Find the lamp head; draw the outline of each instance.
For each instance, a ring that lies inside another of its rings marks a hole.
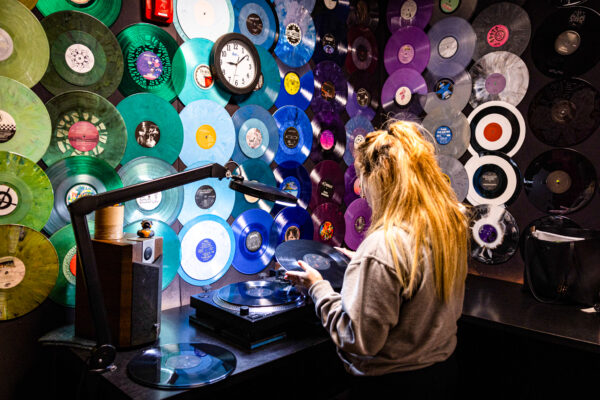
[[[294,196],[286,192],[265,184],[259,182],[249,181],[240,176],[232,175],[230,180],[229,187],[234,190],[246,195],[263,199],[270,201],[276,202],[284,206],[295,206],[297,203],[297,198]]]

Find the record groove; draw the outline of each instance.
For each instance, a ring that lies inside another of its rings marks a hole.
[[[270,235],[272,240],[276,246],[284,242],[301,239],[306,240],[312,240],[313,236],[313,223],[310,214],[303,207],[285,207],[275,216]]]
[[[345,191],[344,180],[344,173],[337,162],[330,160],[324,160],[317,164],[310,173],[311,185],[311,201],[309,207],[314,211],[318,205],[328,202],[338,205],[342,204]]]
[[[315,163],[325,160],[341,161],[345,152],[346,144],[346,135],[344,123],[338,114],[330,111],[323,111],[315,114],[312,120],[313,141],[310,156],[311,160]]]
[[[278,126],[279,134],[279,146],[275,158],[275,163],[280,164],[286,161],[295,161],[301,164],[307,159],[311,151],[313,134],[311,122],[305,112],[293,105],[280,107],[273,115]]]
[[[472,82],[470,74],[463,69],[456,75],[449,75],[445,74],[439,75],[434,74],[428,70],[425,71],[424,76],[426,82],[428,93],[419,97],[420,102],[426,113],[430,113],[442,108],[457,111],[462,111],[468,103],[472,92]]]
[[[422,125],[427,130],[430,135],[425,135],[425,138],[435,145],[436,154],[449,156],[458,159],[464,154],[469,147],[471,136],[471,129],[466,116],[461,112],[446,108],[439,108],[430,112],[423,120]]]
[[[277,57],[287,65],[291,67],[299,67],[307,63],[311,58],[314,52],[316,43],[316,33],[315,26],[309,11],[295,1],[286,0],[276,3],[276,12],[279,22],[279,38],[276,46],[274,52]]]
[[[384,63],[386,71],[391,75],[397,70],[405,68],[410,68],[420,73],[424,71],[428,64],[430,59],[430,43],[429,38],[425,32],[421,29],[413,26],[408,26],[395,31],[386,44],[384,51]]]
[[[423,95],[427,94],[427,86],[425,81],[421,74],[413,69],[407,68],[402,68],[397,70],[387,78],[383,86],[381,96],[381,103],[384,111],[388,114],[408,113],[413,114],[418,117],[423,110],[419,100],[419,95]]]
[[[306,110],[310,104],[313,96],[314,88],[314,75],[309,63],[297,68],[289,67],[280,60],[276,59],[279,70],[280,80],[280,86],[278,95],[275,101],[275,107],[281,108],[287,105],[291,105],[296,106],[302,110]]]
[[[318,205],[312,212],[312,219],[314,228],[313,235],[313,240],[331,246],[341,246],[344,240],[346,227],[344,217],[338,204],[329,202]]]
[[[460,74],[470,63],[474,53],[477,37],[472,27],[465,19],[454,17],[450,17],[442,20],[432,26],[427,33],[430,41],[430,57],[427,68],[432,73],[438,75],[454,76]]]
[[[375,129],[369,120],[361,114],[353,117],[345,124],[346,138],[346,149],[343,158],[345,163],[351,168],[354,164],[354,156],[355,146],[362,142],[368,133],[375,131]]]
[[[515,162],[503,153],[497,152],[483,152],[478,156],[474,156],[467,161],[465,166],[469,179],[469,187],[467,195],[467,199],[471,205],[476,205],[484,204],[493,205],[510,205],[516,200],[520,192],[522,184],[522,176]]]
[[[386,13],[388,29],[393,33],[402,28],[408,26],[412,26],[420,28],[425,28],[431,18],[433,11],[433,2],[430,0],[390,0],[388,4]]]
[[[348,96],[348,84],[342,68],[338,65],[331,61],[323,61],[315,66],[314,73],[314,93],[311,102],[311,109],[316,113],[324,111],[329,111],[338,113],[345,109]]]
[[[122,0],[108,0],[80,1],[62,0],[41,0],[43,1],[38,1],[37,6],[42,15],[46,16],[59,11],[77,11],[86,13],[96,18],[109,27],[116,21],[121,12]]]
[[[350,203],[344,214],[345,224],[345,234],[344,241],[350,250],[355,250],[358,248],[365,238],[371,223],[371,209],[366,200],[362,198],[359,198]]]
[[[251,209],[245,211],[236,218],[232,224],[232,229],[234,234],[236,250],[232,265],[238,271],[244,274],[254,274],[258,273],[267,267],[270,263],[274,255],[276,243],[274,239],[270,235],[273,223],[273,219],[268,212],[260,209]]]
[[[268,51],[273,50],[278,38],[278,22],[274,8],[268,0],[236,0],[233,5],[234,15],[234,32],[240,33],[249,38],[256,46],[260,46]]]
[[[346,59],[344,64],[348,73],[352,74],[356,71],[364,71],[373,74],[377,71],[379,56],[378,44],[375,36],[371,30],[365,27],[358,27],[356,26],[349,29],[348,34],[348,50]]]

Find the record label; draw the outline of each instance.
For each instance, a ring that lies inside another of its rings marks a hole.
[[[430,23],[432,25],[443,19],[450,17],[459,17],[469,21],[477,6],[478,2],[477,0],[434,0],[433,14]]]
[[[304,208],[307,208],[311,198],[311,184],[308,172],[301,164],[292,161],[288,161],[277,166],[273,171],[275,178],[280,190],[291,194],[298,198],[297,206]],[[277,212],[281,207],[276,204],[275,208]]]
[[[428,93],[425,95],[419,95],[419,99],[421,104],[428,114],[442,108],[453,110],[457,112],[462,111],[469,101],[472,90],[472,85],[471,76],[464,69],[454,76],[445,74],[440,76],[436,75],[427,70],[424,75]]]
[[[333,246],[340,246],[343,242],[345,234],[345,223],[343,215],[340,210],[338,205],[333,203],[323,203],[315,208],[312,215],[314,230],[313,240]]]
[[[351,250],[356,250],[365,238],[367,232],[371,222],[371,210],[366,200],[361,198],[359,198],[350,203],[344,215],[346,229],[344,241]]]
[[[514,202],[520,193],[522,183],[521,174],[516,164],[508,157],[505,154],[497,152],[484,152],[479,157],[475,156],[468,160],[465,165],[465,169],[469,177],[469,189],[467,195],[467,200],[473,205],[485,204],[494,205],[508,205]]]
[[[380,84],[377,76],[364,71],[357,71],[350,75],[348,82],[348,100],[346,106],[346,110],[351,118],[358,116],[364,117],[370,121],[375,117],[375,111],[379,107],[380,89]]]
[[[471,132],[468,120],[461,112],[446,108],[439,108],[427,114],[423,121],[423,126],[430,135],[425,135],[425,138],[434,144],[436,150],[436,154],[452,157],[458,159],[464,154],[468,147],[471,136]]]
[[[280,60],[276,59],[279,70],[280,82],[279,92],[275,101],[275,105],[279,108],[288,105],[293,105],[305,110],[309,105],[312,99],[314,90],[314,76],[310,65],[306,64],[298,68],[289,67]]]
[[[316,113],[312,121],[313,140],[312,149],[310,156],[311,160],[316,163],[324,159],[341,161],[345,152],[346,142],[346,138],[345,127],[338,113],[324,111]]]
[[[425,95],[427,91],[426,83],[420,73],[413,69],[409,68],[402,68],[397,70],[391,75],[388,78],[384,84],[381,95],[381,102],[385,112],[396,114],[402,112],[409,112],[416,115],[422,114],[422,107],[417,95]]]
[[[293,96],[293,95],[297,94],[300,89],[300,79],[298,75],[294,72],[290,72],[285,75],[283,83],[285,88],[285,89],[289,95]]]
[[[352,73],[358,70],[367,71],[373,74],[376,70],[378,65],[378,46],[377,41],[372,31],[366,27],[354,26],[348,31],[348,55],[346,59],[345,65],[348,72]]]
[[[276,245],[275,238],[270,236],[273,223],[273,219],[268,212],[258,209],[252,209],[244,212],[237,217],[232,226],[236,243],[235,255],[233,261],[233,267],[240,272],[246,274],[254,274],[259,272],[268,266],[274,254]]]
[[[316,113],[323,111],[329,111],[338,113],[344,109],[346,105],[348,93],[348,85],[343,70],[337,64],[332,61],[322,61],[314,68],[314,93],[311,102],[311,108]]]
[[[313,236],[313,224],[309,213],[303,207],[286,207],[279,212],[275,217],[270,233],[272,242],[276,245],[284,242],[303,239],[308,240],[312,240]]]
[[[429,0],[396,0],[388,2],[386,17],[387,15],[387,23],[389,30],[393,33],[402,27],[413,26],[420,28],[425,28],[431,17],[433,10],[433,2]]]
[[[277,124],[271,114],[265,109],[256,105],[250,105],[239,108],[232,117],[237,135],[236,145],[232,157],[233,161],[240,163],[250,158],[260,159],[269,164],[273,161],[276,152],[278,148],[279,137]]]
[[[430,41],[428,36],[422,29],[411,26],[407,26],[399,29],[392,35],[386,44],[384,52],[384,63],[387,73],[391,74],[395,71],[401,68],[411,68],[421,73],[427,66],[430,59]]]
[[[250,39],[256,46],[260,46],[267,50],[271,50],[274,45],[277,38],[278,30],[277,22],[274,10],[266,0],[242,0],[234,2],[234,8],[235,20],[234,31],[242,34]]]
[[[471,257],[476,260],[485,264],[500,264],[509,260],[514,254],[519,246],[519,230],[515,219],[504,207],[496,205],[478,205],[473,208],[473,215],[471,225]]]
[[[330,202],[341,205],[344,195],[345,188],[344,183],[344,174],[337,162],[330,160],[325,160],[318,163],[311,172],[310,176],[312,189],[312,193],[310,207],[313,211],[320,203]]]

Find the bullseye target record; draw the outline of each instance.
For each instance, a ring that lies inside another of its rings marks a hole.
[[[522,184],[522,178],[521,173],[515,162],[503,153],[495,152],[485,152],[478,156],[474,156],[466,162],[465,166],[469,179],[469,187],[467,195],[467,200],[473,205],[487,204],[492,205],[508,205],[515,201],[520,192]]]

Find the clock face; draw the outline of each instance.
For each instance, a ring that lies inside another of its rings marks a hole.
[[[230,40],[222,46],[219,58],[219,67],[224,77],[230,85],[239,89],[245,89],[251,86],[257,75],[257,67],[255,58],[247,44],[239,40]]]

